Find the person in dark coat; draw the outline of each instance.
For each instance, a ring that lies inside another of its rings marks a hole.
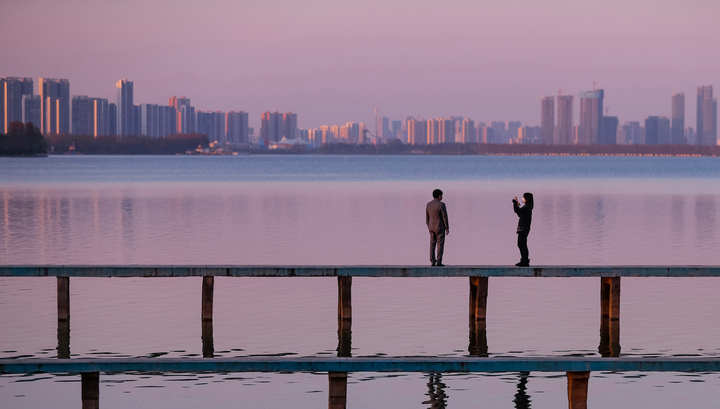
[[[435,189],[432,194],[434,199],[426,204],[426,222],[430,235],[430,260],[432,266],[445,266],[442,262],[444,250],[444,244],[445,238],[449,233],[449,225],[446,207],[442,201],[443,197],[443,192],[439,189]],[[437,258],[434,252],[437,246]]]
[[[527,245],[527,240],[530,230],[532,218],[532,212],[534,205],[534,201],[532,193],[523,193],[523,199],[524,205],[521,207],[518,202],[518,198],[516,197],[512,200],[514,211],[518,216],[519,220],[516,232],[517,232],[517,244],[521,254],[521,260],[515,265],[525,267],[529,266],[529,253]]]

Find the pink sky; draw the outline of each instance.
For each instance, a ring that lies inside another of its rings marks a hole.
[[[69,78],[72,94],[115,99],[115,82],[123,77],[135,83],[135,103],[166,103],[171,95],[190,97],[197,109],[251,112],[251,125],[258,126],[261,111],[297,111],[300,128],[357,121],[372,122],[374,108],[394,120],[409,115],[426,118],[459,115],[479,121],[519,120],[532,125],[540,124],[540,97],[592,89],[594,81],[606,91],[605,106],[622,121],[640,120],[649,115],[670,115],[670,96],[676,92],[686,92],[686,125],[694,127],[696,86],[720,84],[720,0],[445,0],[368,0],[357,2],[330,0],[291,1],[281,0],[168,0],[154,1],[128,0],[111,2],[92,0],[3,0],[0,13],[0,76]]]

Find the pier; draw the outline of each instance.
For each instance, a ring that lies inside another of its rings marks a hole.
[[[99,404],[99,373],[142,372],[327,372],[329,381],[328,408],[345,408],[347,397],[347,377],[349,372],[420,372],[433,373],[456,372],[565,372],[567,377],[569,409],[586,408],[589,379],[592,371],[645,371],[720,372],[720,358],[620,358],[620,337],[619,330],[621,277],[720,277],[720,267],[714,266],[548,266],[526,267],[474,266],[428,267],[402,266],[53,266],[0,266],[0,277],[57,277],[58,359],[0,359],[0,373],[81,373],[83,408],[97,408]],[[130,359],[70,359],[70,282],[72,277],[202,277],[202,303],[200,310],[202,329],[202,358],[190,359]],[[215,277],[338,277],[338,355],[333,358],[215,358],[213,344],[213,306]],[[468,289],[470,342],[468,348],[468,357],[418,358],[375,358],[351,357],[352,317],[352,277],[465,277],[469,278]],[[554,277],[599,277],[601,305],[599,357],[581,357],[498,358],[488,357],[486,325],[490,277],[526,277],[531,278]]]

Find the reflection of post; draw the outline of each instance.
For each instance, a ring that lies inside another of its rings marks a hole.
[[[329,394],[328,409],[345,409],[347,404],[347,372],[329,372]]]
[[[99,372],[92,372],[90,373],[81,373],[81,387],[82,409],[99,409]]]
[[[612,320],[607,317],[601,317],[600,340],[600,344],[598,350],[602,357],[618,357],[621,351],[619,329],[619,320]]]
[[[213,307],[214,285],[214,276],[203,276],[202,293],[202,321],[213,320]]]
[[[607,317],[612,320],[619,320],[620,316],[620,277],[601,277],[601,313],[602,317]]]
[[[204,358],[214,358],[214,349],[213,326],[213,320],[202,320],[202,336],[201,334],[202,341],[202,349]]]
[[[487,331],[486,330],[486,321],[476,321],[471,317],[469,324],[470,327],[469,342],[468,350],[470,355],[484,357],[488,357]]]
[[[519,381],[517,387],[517,391],[514,398],[513,402],[515,403],[515,409],[530,409],[530,398],[527,394],[527,385],[529,374],[529,372],[519,372]]]
[[[470,277],[470,307],[469,311],[471,319],[478,321],[486,321],[486,314],[488,291],[488,277]]]
[[[569,409],[587,409],[588,382],[590,372],[567,372],[568,388],[568,397]]]
[[[57,307],[58,321],[69,321],[70,317],[70,304],[69,281],[69,277],[57,277]]]
[[[58,338],[57,354],[58,358],[62,359],[66,359],[70,358],[70,325],[69,320],[58,320],[57,338]]]
[[[435,409],[445,409],[447,406],[447,396],[445,392],[446,384],[442,383],[441,373],[430,373],[428,383],[427,382],[429,399],[421,403],[430,405],[430,408]]]

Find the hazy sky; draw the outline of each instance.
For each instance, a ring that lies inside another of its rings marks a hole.
[[[120,0],[0,0],[0,76],[69,78],[72,94],[115,99],[115,82],[123,77],[135,83],[135,103],[166,103],[171,95],[188,96],[199,110],[243,110],[251,113],[251,125],[258,126],[261,111],[297,111],[300,128],[357,121],[372,122],[374,108],[394,120],[407,115],[426,118],[459,115],[479,121],[519,120],[532,125],[540,123],[540,97],[592,89],[594,80],[606,93],[605,105],[622,121],[643,119],[647,115],[670,115],[670,97],[675,92],[686,92],[686,124],[694,127],[696,86],[720,84],[720,1],[716,0],[333,0]]]

